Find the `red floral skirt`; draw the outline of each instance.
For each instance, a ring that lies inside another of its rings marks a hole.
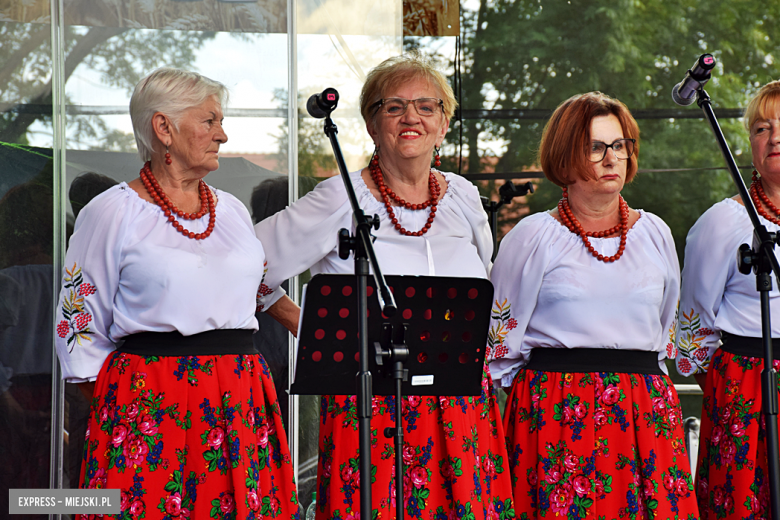
[[[714,355],[708,372],[704,395],[697,474],[697,493],[702,519],[768,519],[772,516],[769,507],[769,480],[767,472],[768,461],[765,445],[765,425],[761,411],[762,404],[760,375],[763,368],[763,359],[732,354],[719,349]],[[775,368],[780,370],[780,361],[775,361]]]
[[[580,373],[549,372],[521,369],[515,378],[507,404],[504,423],[506,431],[517,518],[617,518],[698,519],[698,514],[692,479],[683,436],[681,408],[672,382],[667,376],[602,372]]]
[[[116,516],[126,520],[145,519],[198,519],[275,518],[282,520],[297,519],[299,510],[292,464],[270,372],[261,355],[225,355],[170,357],[143,356],[116,352],[108,357],[98,376],[89,419],[81,478],[81,488],[109,488],[121,490],[121,514]]]
[[[403,397],[404,450],[404,492],[405,518],[420,518],[426,520],[452,520],[464,518],[468,520],[507,520],[514,517],[505,443],[498,405],[495,399],[489,376],[484,371],[482,396],[414,397]],[[355,396],[323,396],[321,401],[319,459],[317,482],[317,520],[360,519],[359,435]],[[395,426],[394,413],[395,397],[374,397],[371,425],[372,459],[372,494],[373,516],[363,515],[364,519],[389,520],[395,518],[395,458],[394,439],[384,438],[384,428]]]

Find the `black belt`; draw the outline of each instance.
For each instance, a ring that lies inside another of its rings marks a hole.
[[[722,344],[720,348],[726,352],[737,355],[756,358],[764,358],[763,338],[746,337],[731,334],[724,331],[721,335]],[[774,338],[772,346],[774,355],[780,354],[780,339]]]
[[[634,373],[654,375],[665,375],[659,366],[658,353],[645,351],[590,348],[534,348],[531,353],[530,362],[523,368],[531,370],[550,372],[575,373],[609,372],[614,373]]]
[[[177,331],[169,332],[145,332],[133,334],[125,337],[124,342],[116,351],[132,354],[146,356],[171,356],[175,357],[188,356],[229,355],[244,354],[251,355],[258,354],[252,339],[253,331],[248,329],[219,329],[186,336]]]

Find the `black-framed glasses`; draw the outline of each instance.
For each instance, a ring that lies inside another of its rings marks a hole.
[[[384,98],[374,104],[388,116],[400,116],[406,113],[407,108],[410,103],[414,105],[417,114],[424,117],[430,117],[436,114],[439,108],[443,109],[443,100],[436,98],[419,98],[412,100],[400,98]]]
[[[618,160],[626,160],[633,154],[636,141],[635,139],[624,138],[616,140],[610,144],[599,141],[592,141],[589,153],[591,162],[600,162],[605,158],[607,151],[611,147]]]

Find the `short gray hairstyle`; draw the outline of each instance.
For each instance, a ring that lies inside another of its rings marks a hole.
[[[227,86],[196,73],[172,68],[160,68],[145,77],[136,85],[130,101],[130,114],[139,155],[143,162],[150,161],[153,150],[153,139],[152,116],[159,111],[169,117],[174,126],[178,129],[178,123],[185,112],[189,109],[200,105],[212,96],[217,96],[224,110],[229,96]]]

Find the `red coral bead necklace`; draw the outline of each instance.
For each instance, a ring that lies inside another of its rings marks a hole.
[[[369,169],[372,179],[380,192],[383,201],[389,218],[395,229],[405,236],[421,236],[429,230],[435,218],[440,194],[440,186],[432,168],[429,174],[429,185],[430,199],[420,204],[413,204],[406,201],[400,197],[391,189],[385,184],[383,174],[379,162],[379,157],[376,152],[370,162]],[[429,217],[426,223],[421,230],[414,232],[409,231],[401,226],[392,208],[391,199],[408,210],[422,210],[430,208]]]
[[[146,162],[140,171],[140,178],[147,192],[156,204],[160,206],[168,220],[175,229],[190,239],[201,240],[209,236],[213,231],[215,224],[215,206],[212,192],[203,180],[199,180],[199,196],[201,203],[200,210],[196,213],[187,213],[177,209],[164,192],[151,171],[150,162]],[[188,220],[198,220],[208,212],[209,216],[209,222],[206,230],[201,233],[194,233],[184,228],[175,216]]]
[[[761,178],[758,175],[757,171],[753,170],[752,182],[750,188],[750,194],[758,213],[769,221],[780,226],[780,219],[777,217],[780,216],[780,211],[774,203],[769,198],[764,191]],[[769,214],[761,203],[762,202],[774,215]]]
[[[590,254],[599,260],[608,263],[617,261],[625,251],[627,234],[628,230],[629,210],[628,205],[619,194],[619,201],[620,223],[613,227],[603,231],[591,232],[586,232],[572,212],[569,203],[567,187],[563,186],[563,195],[558,204],[558,211],[563,224],[573,233],[579,235]],[[605,256],[599,253],[591,244],[588,237],[602,238],[610,236],[620,232],[620,242],[618,250],[616,254],[611,256]]]

